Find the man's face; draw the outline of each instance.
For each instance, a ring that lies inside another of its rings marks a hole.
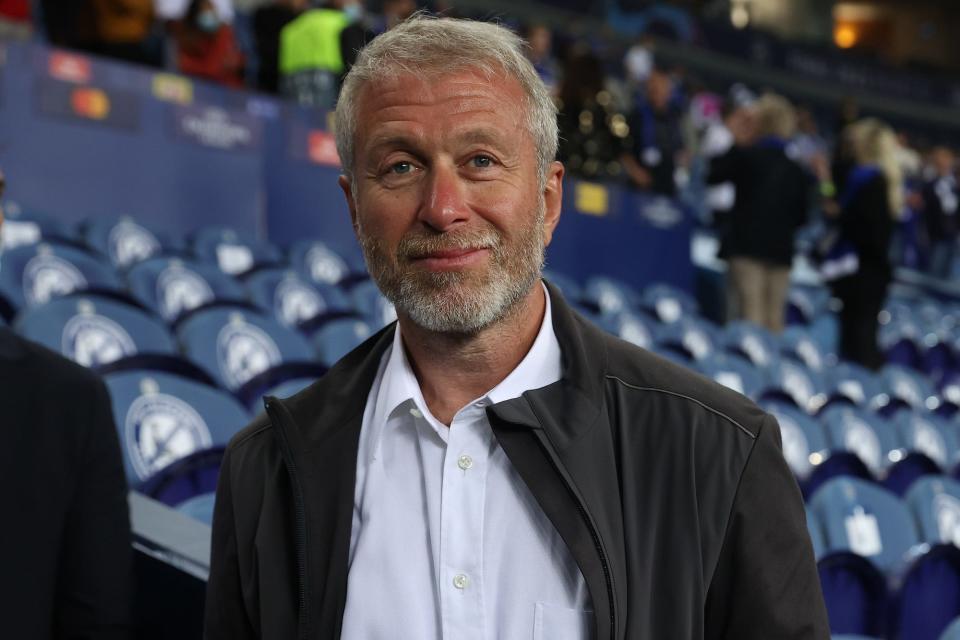
[[[540,275],[544,251],[559,217],[563,168],[559,163],[552,163],[545,186],[541,187],[536,151],[526,125],[523,90],[516,80],[498,77],[490,81],[480,74],[467,71],[427,79],[401,74],[383,83],[367,85],[358,97],[354,182],[341,178],[357,234],[373,279],[402,315],[428,330],[447,333],[473,333],[502,319],[528,294]]]

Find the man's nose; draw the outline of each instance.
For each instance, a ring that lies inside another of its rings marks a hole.
[[[430,179],[426,181],[425,188],[426,190],[418,217],[422,223],[438,231],[446,231],[469,218],[469,208],[467,204],[465,187],[455,167],[451,166],[436,166],[431,169]]]

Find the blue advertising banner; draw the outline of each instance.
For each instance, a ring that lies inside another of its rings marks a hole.
[[[262,135],[262,124],[258,118],[245,112],[229,111],[222,108],[189,105],[172,107],[173,113],[175,135],[179,138],[203,146],[228,151],[244,151],[255,150],[260,147]]]
[[[45,78],[38,78],[35,87],[37,109],[41,114],[80,122],[100,124],[121,129],[134,130],[138,128],[140,117],[140,97],[132,92],[116,89],[108,89],[82,84]]]

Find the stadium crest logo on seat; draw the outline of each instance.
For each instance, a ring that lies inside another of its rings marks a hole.
[[[277,286],[274,296],[274,307],[278,319],[287,326],[295,326],[301,322],[309,319],[325,311],[327,306],[319,294],[311,287],[295,278],[284,278]]]
[[[938,529],[940,540],[945,543],[960,546],[960,500],[953,496],[945,493],[939,493],[933,500],[933,509]]]
[[[212,440],[208,427],[200,415],[188,404],[179,398],[161,393],[152,393],[140,396],[132,403],[127,413],[125,424],[126,447],[134,470],[139,478],[145,479],[170,464],[194,452],[212,446]]]
[[[196,308],[214,299],[214,293],[206,280],[194,272],[178,264],[172,264],[158,276],[156,287],[161,315],[168,320],[175,318],[183,312]]]
[[[348,268],[342,259],[325,246],[315,245],[306,253],[305,260],[310,276],[314,281],[331,284],[337,284],[348,272]]]
[[[109,253],[112,260],[117,266],[124,267],[144,260],[159,253],[161,249],[159,242],[154,235],[139,225],[129,220],[125,220],[120,222],[111,229],[108,240]]]
[[[279,349],[271,337],[258,327],[237,319],[234,319],[219,331],[217,339],[217,360],[229,389],[237,389],[255,376],[281,362]]]
[[[23,272],[23,292],[28,304],[35,305],[42,304],[55,297],[67,294],[87,286],[87,282],[83,275],[74,265],[59,257],[47,252],[42,252],[32,258],[25,266]]]
[[[113,362],[127,356],[134,355],[137,351],[134,341],[125,329],[111,319],[98,315],[81,314],[72,317],[66,324],[62,333],[62,353],[84,366],[92,367]]]

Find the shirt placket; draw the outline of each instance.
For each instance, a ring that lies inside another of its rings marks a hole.
[[[489,428],[484,428],[483,407],[471,404],[456,416],[450,427],[444,463],[441,495],[440,566],[440,583],[439,588],[444,639],[481,640],[485,637],[485,625],[483,595],[483,518],[489,451]]]

